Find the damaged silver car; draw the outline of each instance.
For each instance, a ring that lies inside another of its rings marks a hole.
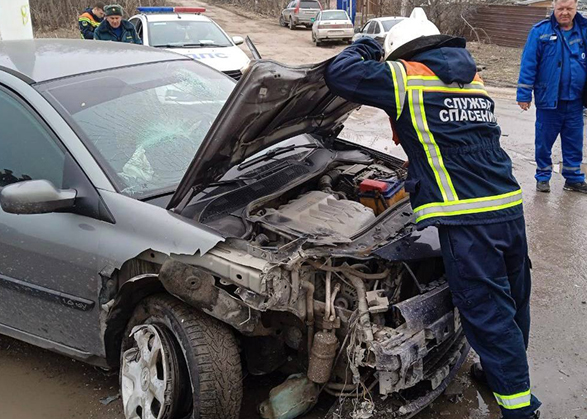
[[[400,159],[339,139],[345,118],[358,106],[331,95],[323,81],[324,64],[291,68],[268,60],[255,62],[238,84],[207,66],[175,54],[139,46],[77,41],[37,40],[0,43],[0,326],[1,333],[107,369],[119,369],[122,401],[126,418],[237,419],[243,400],[243,374],[260,375],[281,371],[289,378],[269,392],[258,413],[265,419],[290,419],[307,413],[320,397],[358,398],[353,407],[372,417],[405,418],[413,416],[441,394],[464,361],[469,349],[447,287],[435,229],[416,231],[410,205],[402,186],[407,174]],[[337,402],[329,414],[345,417],[354,413]]]

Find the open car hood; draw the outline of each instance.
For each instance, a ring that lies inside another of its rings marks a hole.
[[[233,166],[264,149],[283,140],[300,134],[309,133],[324,136],[337,135],[343,127],[343,123],[351,112],[359,106],[332,94],[325,83],[324,72],[331,59],[320,64],[292,67],[269,60],[258,60],[253,64],[236,86],[208,132],[172,198],[168,205],[168,209],[181,210],[195,194],[212,182],[217,181]]]

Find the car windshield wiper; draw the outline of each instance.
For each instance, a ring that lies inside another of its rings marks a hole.
[[[298,148],[316,148],[320,147],[316,144],[309,143],[311,144],[306,144],[296,145],[294,144],[286,146],[280,147],[275,148],[260,156],[254,158],[248,161],[241,163],[238,167],[239,170],[241,170],[251,166],[259,162],[266,160],[271,159],[278,155],[291,151]]]
[[[185,43],[187,44],[182,44],[181,47],[228,47],[229,45],[218,44],[212,43]]]

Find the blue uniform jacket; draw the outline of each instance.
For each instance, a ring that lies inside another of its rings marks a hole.
[[[97,40],[112,41],[129,43],[142,44],[142,42],[137,33],[135,28],[133,24],[126,20],[122,20],[121,24],[122,30],[120,38],[114,33],[110,25],[105,18],[104,21],[98,26],[94,32],[94,39]]]
[[[540,109],[556,109],[559,101],[559,88],[561,79],[563,54],[570,54],[569,48],[565,47],[563,36],[558,23],[553,14],[550,18],[536,24],[529,33],[527,42],[522,55],[520,73],[518,82],[517,97],[517,102],[532,102],[532,91],[534,91],[535,106]],[[576,74],[585,74],[587,66],[584,53],[587,36],[587,19],[577,13],[573,23],[578,26],[582,38],[570,41],[580,43],[582,53],[575,59],[570,59],[570,72]],[[582,97],[582,85],[578,83],[571,86],[571,94],[578,98]],[[583,68],[575,68],[580,65]]]
[[[93,13],[91,8],[87,8],[82,15],[79,16],[78,20],[78,24],[81,35],[82,38],[91,40],[94,39],[94,31],[104,19],[98,17]]]
[[[499,143],[501,132],[493,114],[494,104],[485,91],[482,81],[476,74],[476,66],[467,49],[450,47],[439,48],[420,53],[409,61],[381,62],[383,51],[377,42],[369,38],[361,38],[342,52],[329,64],[325,75],[327,84],[333,93],[352,102],[381,108],[389,115],[401,144],[409,159],[408,176],[405,186],[410,198],[419,228],[440,224],[449,225],[486,224],[511,220],[522,216],[521,191],[512,173],[511,161]]]

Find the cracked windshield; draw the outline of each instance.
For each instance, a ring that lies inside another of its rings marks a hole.
[[[84,76],[57,83],[48,89],[49,94],[61,104],[72,118],[85,139],[88,146],[97,152],[110,175],[123,193],[133,196],[151,194],[155,191],[167,189],[178,184],[202,142],[211,125],[234,87],[234,82],[221,74],[195,63],[182,61],[107,71],[98,75]],[[94,93],[88,97],[88,90]]]

